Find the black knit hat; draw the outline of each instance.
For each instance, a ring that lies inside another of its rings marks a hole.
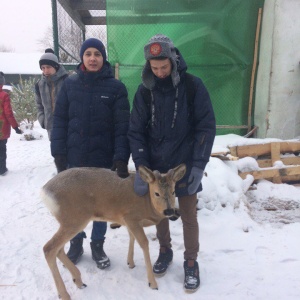
[[[5,84],[5,80],[4,73],[2,72],[0,72],[0,85],[4,85]]]
[[[101,53],[103,58],[103,62],[107,61],[106,60],[106,53],[104,44],[99,40],[95,38],[90,38],[86,40],[85,40],[82,45],[80,51],[80,58],[82,62],[83,60],[83,55],[86,50],[87,49],[93,47],[91,48],[96,48]]]
[[[56,71],[58,70],[60,66],[59,65],[58,59],[54,52],[51,48],[47,48],[45,51],[45,54],[42,55],[39,61],[40,69],[42,65],[49,65],[56,69]]]

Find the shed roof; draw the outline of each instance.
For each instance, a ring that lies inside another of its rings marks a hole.
[[[0,71],[2,71],[5,75],[12,74],[30,74],[34,75],[41,74],[41,71],[39,65],[39,60],[41,56],[44,53],[16,53],[0,52]]]

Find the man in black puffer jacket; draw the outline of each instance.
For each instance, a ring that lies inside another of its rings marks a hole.
[[[199,269],[197,261],[197,257],[199,250],[199,229],[197,219],[197,193],[202,190],[201,182],[205,167],[209,160],[216,132],[216,125],[213,108],[208,92],[201,79],[186,73],[187,67],[182,55],[169,38],[161,34],[156,34],[143,49],[146,61],[142,75],[142,83],[138,88],[135,97],[131,114],[130,125],[128,134],[132,156],[136,169],[141,165],[160,172],[166,172],[182,163],[186,164],[187,168],[186,174],[176,185],[176,195],[178,199],[183,226],[184,244],[185,248],[184,257],[184,268],[185,274],[184,287],[187,292],[194,292],[200,287]],[[158,276],[164,275],[173,258],[169,226],[169,220],[166,218],[157,225],[157,235],[160,245],[159,257],[153,267],[153,272]],[[134,187],[137,194],[142,195],[146,193],[149,185],[142,181],[137,171]]]
[[[81,62],[77,69],[77,73],[67,78],[64,82],[57,99],[54,114],[51,141],[51,150],[58,172],[75,167],[90,167],[109,168],[116,171],[119,176],[123,178],[129,176],[127,168],[130,152],[127,136],[130,113],[130,108],[127,91],[125,85],[114,78],[111,66],[106,59],[105,47],[100,40],[93,38],[87,40],[82,44],[80,52]],[[107,226],[107,222],[93,222],[93,228],[91,238],[91,243],[92,256],[99,268],[103,269],[110,266],[110,261],[103,249]],[[76,264],[83,253],[83,238],[87,237],[82,231],[71,240],[71,247],[66,255]]]

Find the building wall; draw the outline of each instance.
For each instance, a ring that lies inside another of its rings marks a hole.
[[[265,0],[261,36],[259,63],[257,78],[254,119],[255,125],[259,127],[257,133],[257,137],[262,138],[273,138],[290,139],[300,136],[300,70],[299,66],[300,56],[300,41],[299,37],[300,19],[300,0]]]

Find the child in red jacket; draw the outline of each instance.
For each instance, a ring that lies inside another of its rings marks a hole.
[[[8,170],[6,167],[6,160],[7,156],[6,153],[7,151],[6,146],[7,140],[10,136],[11,126],[15,130],[17,134],[22,134],[21,130],[18,128],[18,124],[14,117],[10,101],[10,98],[8,94],[2,90],[3,85],[5,84],[5,80],[3,72],[0,72],[0,175],[5,175]]]

